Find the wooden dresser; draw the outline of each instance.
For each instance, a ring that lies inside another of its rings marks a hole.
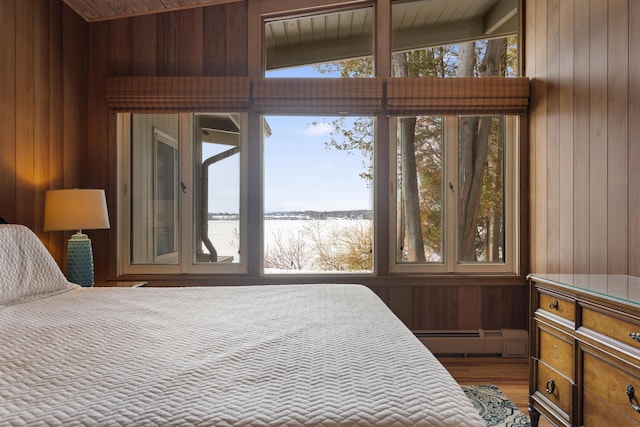
[[[528,277],[530,281],[530,387],[529,408],[533,427],[537,426],[540,413],[558,426],[640,426],[640,277],[617,275],[532,275]]]

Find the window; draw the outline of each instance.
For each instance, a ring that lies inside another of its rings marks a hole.
[[[180,114],[120,114],[120,223],[120,273],[207,273],[246,274],[249,280],[260,276],[337,274],[382,275],[422,273],[518,273],[518,217],[519,116],[527,110],[529,81],[518,77],[518,1],[478,0],[457,8],[450,0],[400,0],[391,2],[391,17],[376,12],[376,2],[301,3],[300,8],[285,16],[275,1],[262,4],[259,17],[249,17],[249,23],[262,23],[263,32],[249,31],[249,76],[136,78],[110,79],[116,90],[107,91],[112,106],[120,111],[172,110]],[[376,18],[381,28],[390,28],[389,41],[374,33]],[[213,107],[236,112],[193,112]]]
[[[373,169],[372,160],[373,134],[373,119],[369,117],[270,116],[265,119],[271,131],[269,136],[264,138],[264,270],[265,274],[371,273],[373,269],[373,206],[372,191]]]
[[[244,134],[242,129],[243,115],[238,113],[200,113],[196,114],[119,114],[122,165],[121,178],[123,191],[121,196],[122,218],[126,226],[122,228],[120,267],[122,273],[162,272],[167,273],[228,272],[241,272],[246,268],[243,263],[244,207],[241,175]]]
[[[273,77],[309,77],[306,73],[301,74],[299,68],[314,64],[329,64],[362,57],[365,65],[359,75],[373,76],[372,54],[373,50],[374,7],[365,8],[351,9],[301,16],[270,19],[265,22],[264,33],[266,71],[271,72]],[[334,71],[330,67],[325,71]],[[322,77],[317,74],[313,77]]]
[[[445,0],[419,0],[409,1],[399,0],[392,3],[392,38],[393,42],[392,63],[392,75],[396,77],[486,77],[491,76],[512,77],[518,75],[518,1],[500,2],[488,0],[462,3]]]
[[[394,118],[392,152],[396,207],[392,215],[395,220],[395,246],[392,270],[406,272],[514,272],[516,267],[516,235],[517,181],[515,172],[518,158],[517,116],[417,116]]]

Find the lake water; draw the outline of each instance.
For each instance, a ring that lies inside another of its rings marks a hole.
[[[305,246],[311,247],[314,242],[307,231],[311,229],[319,236],[328,237],[343,233],[348,229],[358,227],[364,228],[372,226],[372,221],[363,219],[338,219],[316,220],[303,220],[293,219],[271,220],[264,220],[264,233],[265,253],[274,248],[279,237],[285,245],[292,241],[301,240]],[[209,225],[209,236],[219,256],[234,256],[234,261],[238,261],[239,238],[238,234],[239,226],[239,220],[210,220]],[[266,271],[272,273],[275,271]]]

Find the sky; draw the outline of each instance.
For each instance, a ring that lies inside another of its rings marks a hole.
[[[325,143],[330,139],[332,117],[323,117],[269,116],[265,118],[272,131],[272,135],[264,141],[264,212],[304,210],[326,211],[339,210],[372,209],[372,192],[370,186],[359,174],[365,171],[362,154],[358,151],[348,152],[326,147]],[[321,75],[311,67],[307,66],[266,72],[266,77],[314,77]],[[336,77],[325,73],[322,77]]]
[[[326,148],[325,143],[329,139],[332,128],[330,124],[331,118],[315,117],[267,116],[266,120],[272,131],[272,135],[264,141],[264,212],[310,210],[319,211],[371,209],[372,205],[370,184],[358,175],[365,171],[362,154],[358,150],[351,153],[331,148]],[[312,125],[315,120],[317,125]]]

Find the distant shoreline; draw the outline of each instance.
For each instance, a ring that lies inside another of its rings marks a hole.
[[[264,220],[320,220],[343,219],[373,219],[373,210],[341,210],[339,211],[296,211],[274,212],[264,213]],[[239,219],[239,214],[235,213],[209,213],[208,220],[235,220]]]

